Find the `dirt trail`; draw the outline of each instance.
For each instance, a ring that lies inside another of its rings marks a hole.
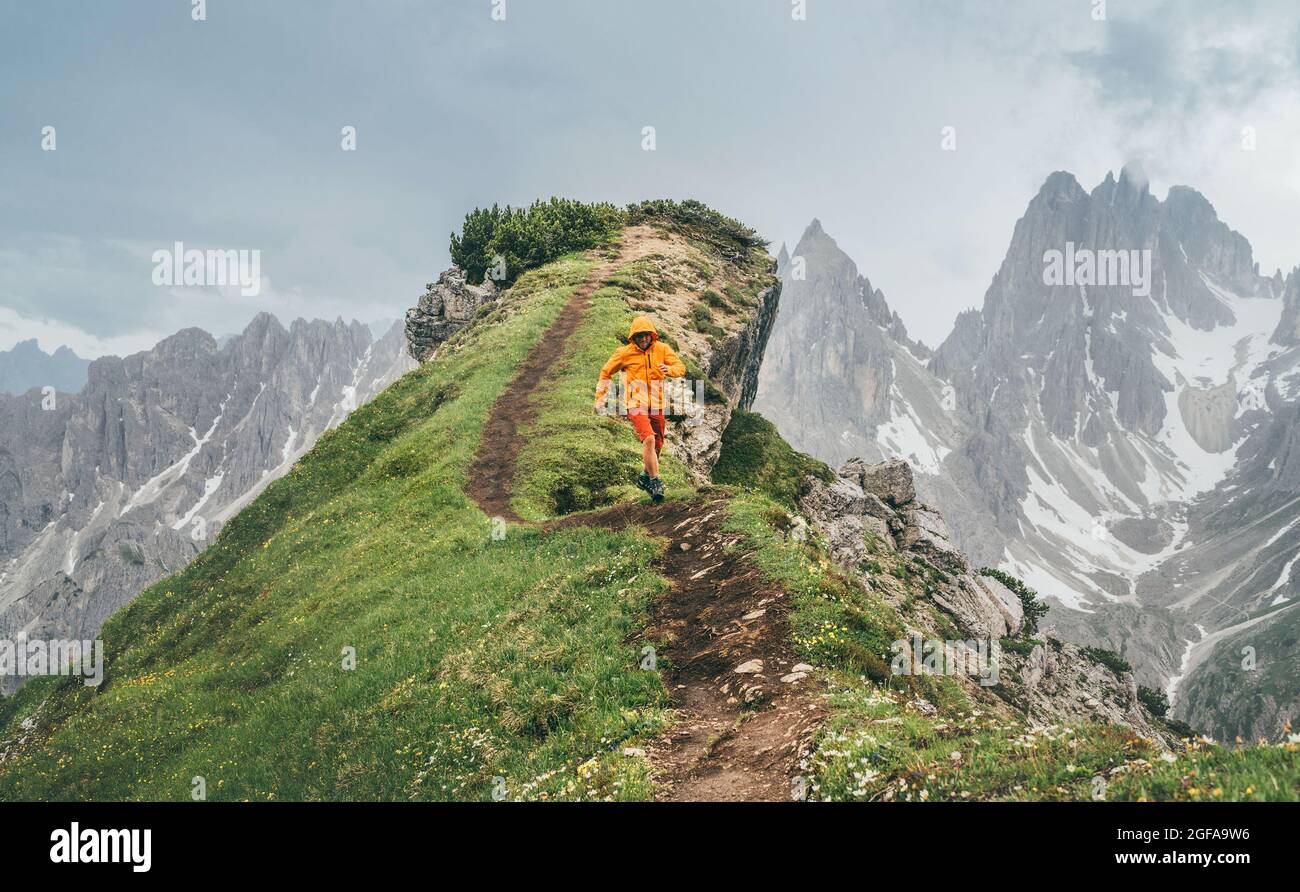
[[[789,641],[787,592],[766,579],[738,548],[741,537],[721,528],[726,497],[706,494],[694,499],[670,501],[657,505],[622,506],[552,521],[547,528],[586,525],[615,529],[635,525],[667,540],[665,550],[653,566],[672,583],[671,591],[652,606],[646,638],[663,644],[656,655],[677,711],[677,723],[647,749],[661,798],[670,801],[776,801],[792,799],[800,755],[825,714],[811,671],[799,665]]]
[[[624,252],[622,244],[618,254],[592,270],[585,281],[574,291],[557,317],[522,364],[517,374],[491,407],[480,444],[470,466],[467,493],[489,517],[501,517],[513,522],[521,521],[511,506],[515,459],[523,445],[523,436],[518,432],[536,420],[538,409],[531,397],[550,368],[567,351],[567,344],[584,316],[593,293],[623,259]]]
[[[663,647],[657,653],[678,717],[672,728],[647,748],[660,799],[675,801],[777,801],[791,798],[801,752],[824,714],[812,675],[794,671],[797,662],[789,643],[786,592],[765,579],[736,547],[740,537],[724,532],[721,525],[725,497],[705,495],[694,499],[624,506],[552,520],[545,529],[584,525],[615,529],[638,525],[668,543],[653,567],[672,583],[670,592],[653,606],[646,637]],[[468,493],[487,515],[521,522],[510,506],[516,456],[524,443],[521,433],[538,413],[531,398],[581,322],[592,294],[615,268],[645,252],[653,241],[644,230],[628,229],[616,250],[578,288],[490,411],[481,443],[470,466]]]

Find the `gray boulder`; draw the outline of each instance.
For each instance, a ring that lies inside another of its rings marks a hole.
[[[948,526],[938,511],[928,506],[918,504],[905,511],[906,523],[898,541],[901,548],[913,551],[938,568],[955,573],[962,573],[969,569],[966,557],[951,543]]]
[[[437,282],[428,285],[426,293],[421,296],[416,306],[407,311],[405,325],[409,352],[417,361],[424,362],[431,358],[439,346],[475,318],[480,308],[486,303],[496,299],[499,290],[490,278],[477,286],[468,284],[465,272],[454,266],[439,275]]]
[[[914,502],[916,498],[916,492],[912,468],[907,462],[901,459],[892,459],[869,466],[861,458],[851,458],[841,467],[840,473],[851,477],[866,491],[871,493],[888,503],[898,507]]]
[[[831,558],[843,566],[855,569],[866,557],[868,552],[865,534],[869,531],[888,544],[893,545],[892,535],[886,523],[868,513],[869,497],[854,481],[842,477],[829,484],[818,478],[809,476],[805,493],[799,499],[799,509],[822,534]]]
[[[936,603],[954,617],[962,628],[978,638],[996,640],[1014,633],[1012,627],[999,601],[984,588],[978,578],[970,574],[963,574],[951,582],[934,586],[930,595]]]
[[[1019,633],[1024,623],[1024,617],[1023,606],[1018,596],[995,578],[983,576],[972,576],[975,580],[991,598],[1001,613],[1008,627],[1009,634],[1013,636]]]

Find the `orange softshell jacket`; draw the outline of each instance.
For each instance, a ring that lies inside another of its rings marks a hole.
[[[626,375],[627,409],[647,408],[660,413],[664,410],[663,378],[668,377],[681,377],[686,373],[685,365],[672,349],[658,338],[657,331],[648,317],[638,316],[632,321],[628,335],[628,343],[615,351],[601,370],[596,393],[596,402],[600,403],[605,396],[613,376],[621,371]],[[651,346],[645,351],[640,350],[632,340],[633,335],[648,331],[652,336]],[[661,364],[668,367],[668,374],[664,375],[656,367]]]

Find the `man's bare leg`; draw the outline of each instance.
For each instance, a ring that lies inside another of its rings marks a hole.
[[[643,441],[643,462],[646,472],[651,478],[658,477],[659,473],[659,468],[658,453],[655,447],[655,438],[652,434]]]

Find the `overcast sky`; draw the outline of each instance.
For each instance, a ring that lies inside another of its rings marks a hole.
[[[559,195],[621,203],[651,197],[696,197],[752,225],[778,248],[817,216],[917,335],[934,346],[960,310],[980,304],[1023,208],[1050,172],[1069,169],[1088,190],[1132,158],[1143,162],[1157,196],[1179,182],[1203,191],[1226,222],[1249,238],[1264,271],[1300,264],[1300,9],[1295,0],[1109,0],[1105,21],[1094,21],[1095,0],[806,0],[806,21],[793,20],[790,0],[505,0],[505,21],[493,20],[493,0],[207,0],[207,21],[192,21],[190,0],[0,0],[0,350],[33,336],[49,351],[64,342],[86,356],[143,349],[179,328],[196,324],[218,335],[238,331],[261,309],[281,317],[397,318],[447,264],[447,236],[473,206]],[[245,298],[235,290],[155,287],[151,254],[179,240],[191,248],[259,249],[263,291]],[[341,150],[341,128],[357,127],[357,151]],[[641,150],[644,126],[656,127],[657,150]],[[942,150],[941,130],[956,127],[956,152]],[[56,151],[42,151],[42,127],[55,127]],[[1256,150],[1242,148],[1245,127],[1255,128]]]

